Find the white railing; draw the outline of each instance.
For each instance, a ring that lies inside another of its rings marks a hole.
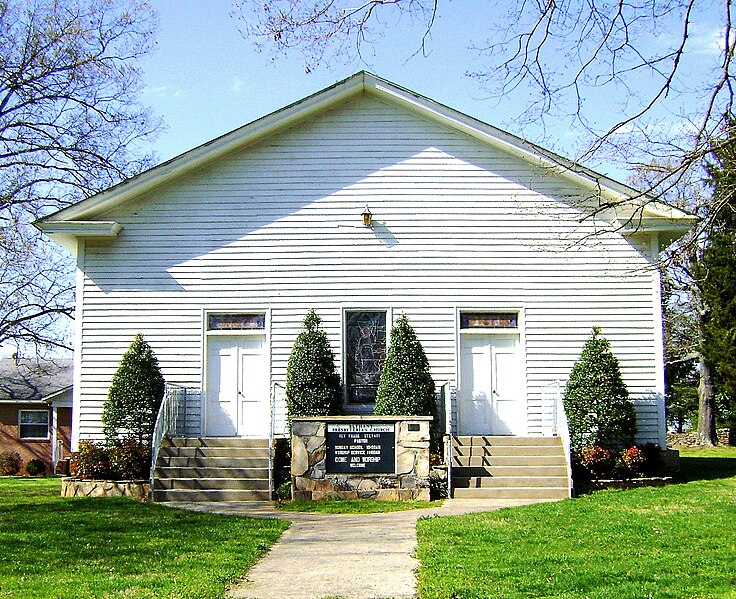
[[[269,451],[268,455],[269,459],[268,465],[269,481],[269,496],[273,500],[275,492],[274,470],[275,460],[275,439],[276,417],[277,389],[285,390],[284,386],[278,383],[274,382],[271,387],[270,402],[269,408],[270,412],[269,441],[268,440]]]
[[[52,471],[56,475],[57,465],[63,457],[63,442],[58,437],[54,439],[52,453]],[[56,435],[53,436],[56,437]]]
[[[451,393],[450,382],[446,381],[440,388],[440,396],[442,400],[442,404],[444,409],[444,434],[443,438],[445,447],[445,462],[447,466],[447,488],[448,498],[452,498],[452,440],[453,436],[452,415],[452,397]]]
[[[188,410],[190,397],[195,398],[201,403],[201,391],[197,389],[190,389],[171,384],[167,384],[165,389],[164,396],[160,405],[152,437],[151,452],[152,463],[150,473],[151,488],[153,491],[154,475],[157,458],[163,439],[176,436],[199,435],[199,430],[188,424]]]
[[[569,428],[562,395],[562,387],[559,381],[554,381],[542,388],[543,426],[543,433],[547,436],[559,436],[562,442],[566,463],[568,482],[568,496],[572,498],[572,477],[571,448]]]

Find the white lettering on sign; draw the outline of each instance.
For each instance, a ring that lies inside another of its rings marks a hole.
[[[339,423],[327,423],[327,473],[347,473],[359,470],[363,472],[382,473],[393,473],[395,469],[395,423],[369,422],[343,422]]]
[[[360,424],[356,423],[334,424],[327,424],[327,432],[334,433],[377,433],[394,432],[394,424],[390,423],[372,424],[373,423]]]

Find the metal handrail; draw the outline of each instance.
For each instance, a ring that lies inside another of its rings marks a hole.
[[[572,478],[571,444],[568,421],[562,397],[559,393],[556,402],[556,420],[555,424],[556,434],[561,438],[566,462],[568,481],[568,496],[573,497]]]
[[[154,481],[154,476],[158,454],[163,438],[169,433],[171,410],[170,404],[172,395],[170,392],[171,386],[167,384],[164,391],[164,395],[159,408],[152,437],[151,452],[151,466],[150,473],[151,497],[153,497]]]
[[[277,388],[285,389],[285,387],[279,383],[273,382],[270,397],[270,417],[269,440],[269,466],[268,470],[269,476],[269,497],[273,499],[275,491],[274,471],[275,459],[275,449],[274,445],[275,439],[276,398],[276,390]]]
[[[558,379],[545,387],[548,389],[552,389],[554,394],[552,403],[551,424],[551,431],[553,436],[557,436],[561,439],[566,462],[566,466],[568,478],[568,496],[572,498],[572,474],[571,451],[571,445],[568,420],[565,409],[561,389],[561,383]]]
[[[450,385],[450,381],[446,381],[441,387],[441,397],[443,398],[445,425],[445,433],[444,437],[445,441],[445,459],[447,467],[447,480],[448,498],[452,498],[452,440],[453,436],[452,419],[452,399]]]
[[[152,437],[151,450],[151,468],[150,472],[151,492],[153,492],[154,476],[157,458],[164,438],[174,436],[179,432],[179,416],[178,411],[181,403],[183,403],[183,417],[184,419],[183,430],[186,430],[186,416],[188,393],[188,389],[178,385],[167,383],[164,392],[164,396],[160,405],[156,420]]]

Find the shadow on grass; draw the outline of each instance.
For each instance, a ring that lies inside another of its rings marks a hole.
[[[683,483],[702,480],[710,480],[736,477],[736,459],[727,457],[698,457],[684,456],[680,458],[680,471],[673,476],[676,483]]]

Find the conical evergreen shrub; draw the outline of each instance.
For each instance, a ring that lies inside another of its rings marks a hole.
[[[378,415],[435,415],[435,385],[431,375],[428,361],[421,343],[417,338],[414,330],[409,323],[407,316],[403,314],[397,321],[392,330],[390,344],[381,374],[374,411]]]
[[[342,393],[340,378],[335,368],[334,356],[326,333],[320,329],[321,319],[312,308],[305,317],[303,322],[305,330],[297,336],[288,361],[286,383],[286,395],[289,417],[298,416],[314,416],[335,415],[341,413]]]
[[[568,419],[572,451],[577,452],[586,447],[598,446],[609,449],[620,449],[629,447],[633,444],[636,431],[636,413],[621,375],[618,361],[610,350],[610,343],[606,338],[600,337],[600,328],[594,326],[592,336],[585,344],[580,357],[573,367],[567,383],[563,400]]]
[[[141,445],[150,446],[152,436],[158,411],[165,392],[165,382],[159,367],[158,361],[149,345],[139,333],[123,356],[117,371],[113,376],[108,394],[108,398],[104,405],[102,417],[103,429],[108,445],[120,444],[131,440]]]

